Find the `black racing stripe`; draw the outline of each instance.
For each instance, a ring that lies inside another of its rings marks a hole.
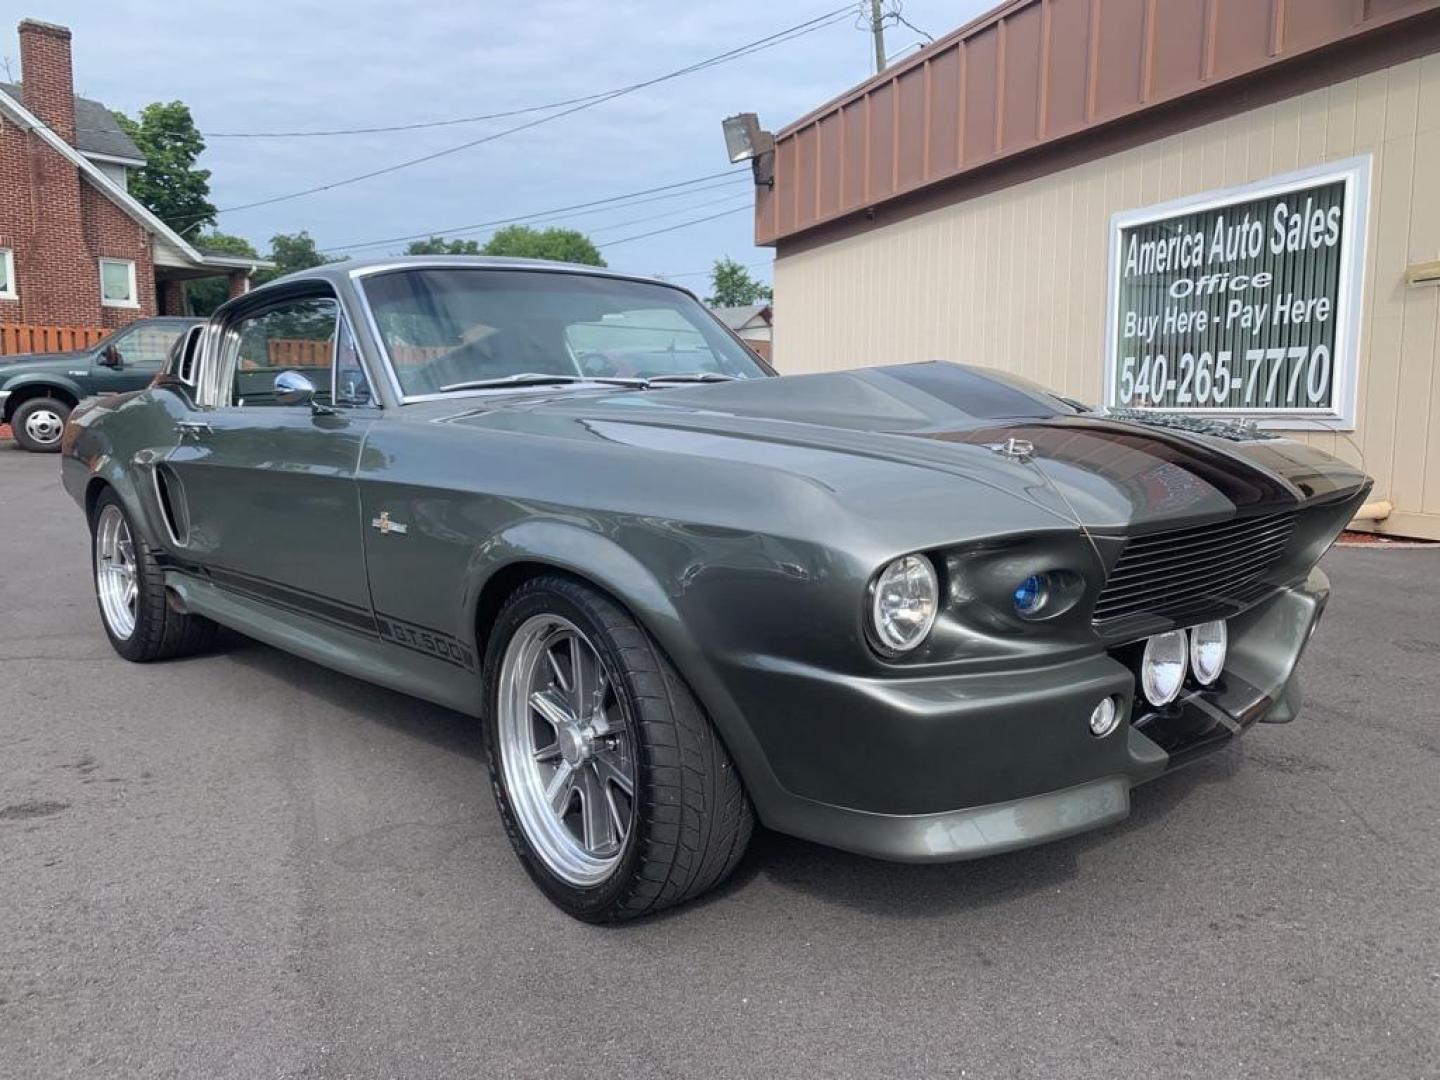
[[[452,635],[377,612],[375,617],[379,635],[384,641],[424,654],[470,671],[475,670],[475,659],[473,650],[469,646]]]
[[[343,627],[378,637],[378,630],[374,616],[367,610],[283,584],[236,571],[215,567],[203,567],[201,573],[220,587]]]
[[[1189,691],[1169,706],[1137,714],[1131,724],[1168,754],[1167,772],[1218,749],[1253,724],[1275,704],[1274,699],[1228,671],[1214,688]],[[1149,708],[1137,696],[1137,710]]]

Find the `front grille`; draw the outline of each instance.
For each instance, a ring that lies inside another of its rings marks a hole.
[[[1130,616],[1144,615],[1178,619],[1221,606],[1247,603],[1265,592],[1264,576],[1277,562],[1290,539],[1295,523],[1294,513],[1280,513],[1152,534],[1131,539],[1111,572],[1095,604],[1091,617],[1097,625]]]

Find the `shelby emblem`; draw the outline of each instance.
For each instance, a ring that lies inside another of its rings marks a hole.
[[[394,533],[400,535],[408,533],[408,525],[392,521],[388,511],[382,511],[380,515],[372,520],[371,525],[383,535]]]

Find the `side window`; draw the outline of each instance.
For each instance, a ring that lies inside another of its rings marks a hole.
[[[120,355],[122,369],[149,372],[159,371],[169,356],[172,348],[186,328],[177,326],[149,327],[143,326],[117,337],[115,344]]]
[[[365,374],[354,339],[347,322],[342,318],[338,325],[335,347],[334,372],[334,403],[338,405],[355,406],[370,405],[373,400],[368,380]]]
[[[334,341],[337,322],[337,304],[332,298],[286,301],[256,312],[231,325],[229,333],[234,358],[230,401],[237,406],[266,407],[275,405],[274,381],[282,371],[295,371],[308,377],[318,389],[314,399],[321,404],[330,404],[332,390]]]

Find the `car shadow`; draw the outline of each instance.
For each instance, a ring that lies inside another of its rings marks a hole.
[[[659,919],[671,918],[690,908],[722,902],[761,880],[829,904],[860,910],[870,916],[888,919],[921,919],[946,916],[1006,903],[1024,895],[1056,889],[1077,877],[1082,856],[1092,847],[1110,844],[1129,834],[1160,829],[1171,812],[1200,787],[1229,782],[1245,762],[1237,744],[1208,758],[1131,791],[1131,815],[1115,825],[1039,846],[965,862],[926,864],[893,863],[860,856],[759,828],[740,866],[730,879],[692,905],[659,915]]]
[[[312,695],[320,697],[339,710],[363,723],[376,724],[483,763],[486,758],[481,727],[476,718],[338,672],[223,628],[213,651],[240,665]]]
[[[1132,790],[1130,816],[1117,824],[1052,843],[972,861],[934,864],[886,863],[758,828],[736,872],[716,889],[692,903],[634,924],[636,930],[701,907],[725,903],[762,882],[885,919],[923,919],[1003,904],[1019,896],[1054,889],[1076,878],[1081,857],[1091,848],[1134,833],[1161,829],[1170,813],[1199,787],[1228,782],[1246,764],[1237,743],[1182,770]],[[359,722],[376,724],[482,763],[487,759],[480,724],[469,716],[352,678],[232,632],[223,631],[215,649],[235,663],[322,699]]]

